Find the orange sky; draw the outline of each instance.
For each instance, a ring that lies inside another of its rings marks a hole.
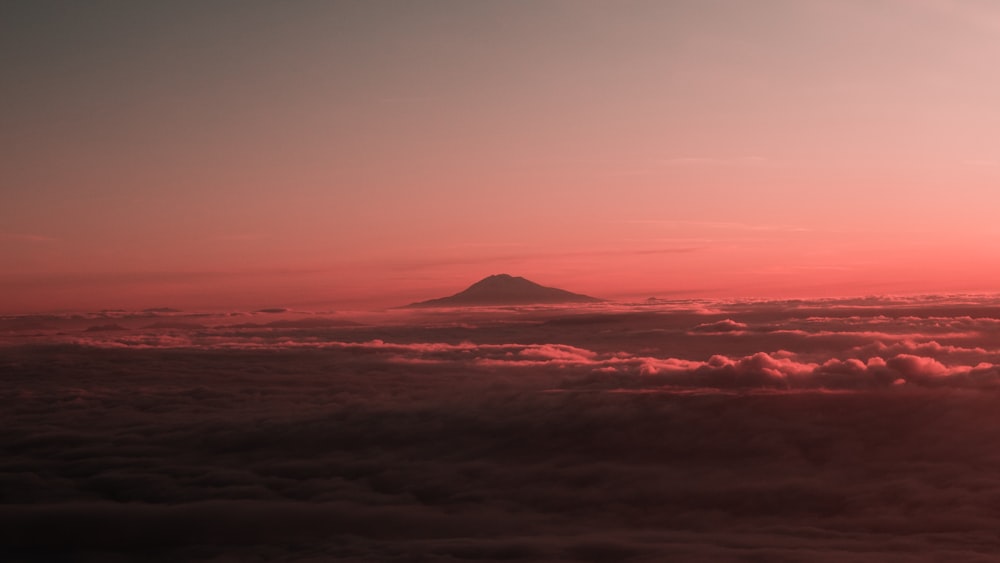
[[[504,272],[611,299],[644,296],[805,296],[908,292],[995,291],[1000,287],[1000,188],[1000,82],[994,69],[1000,57],[1000,5],[976,0],[917,0],[457,1],[135,3],[21,2],[0,7],[0,45],[5,71],[0,118],[0,264],[0,312],[129,307],[329,306],[374,308],[452,293],[489,274]]]

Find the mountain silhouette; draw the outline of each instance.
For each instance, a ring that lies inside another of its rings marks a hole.
[[[406,308],[453,307],[540,304],[592,303],[601,302],[600,299],[555,288],[543,286],[521,277],[517,277],[506,274],[496,274],[483,279],[459,293],[446,297],[414,303],[406,306]]]

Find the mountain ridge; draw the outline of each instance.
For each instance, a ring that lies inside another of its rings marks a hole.
[[[421,308],[475,306],[587,303],[599,303],[601,299],[552,287],[543,286],[519,276],[513,276],[504,273],[491,275],[473,284],[464,290],[453,295],[409,304],[403,308]]]

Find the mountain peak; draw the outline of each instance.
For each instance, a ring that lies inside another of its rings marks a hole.
[[[480,287],[493,287],[497,288],[532,285],[543,287],[520,276],[514,276],[504,273],[489,276],[471,285],[469,289]]]
[[[513,280],[523,280],[528,281],[521,277],[516,277],[509,274],[503,273],[498,274],[494,274],[482,279],[478,282],[476,284],[488,282],[492,281],[503,282]]]
[[[451,307],[546,304],[583,303],[601,302],[600,299],[538,284],[519,276],[502,273],[489,276],[473,284],[463,291],[450,296],[411,304],[406,307],[410,308]]]

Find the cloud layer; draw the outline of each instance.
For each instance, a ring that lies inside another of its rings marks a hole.
[[[666,308],[431,313],[372,322],[300,322],[247,315],[152,320],[124,313],[89,319],[19,319],[0,348],[0,413],[0,554],[6,560],[267,560],[835,561],[987,561],[1000,550],[1000,457],[996,456],[997,354],[993,351],[1000,315],[982,303],[978,312],[951,304],[828,308],[820,315],[811,304],[759,303]],[[121,324],[124,330],[86,331],[105,324]]]

